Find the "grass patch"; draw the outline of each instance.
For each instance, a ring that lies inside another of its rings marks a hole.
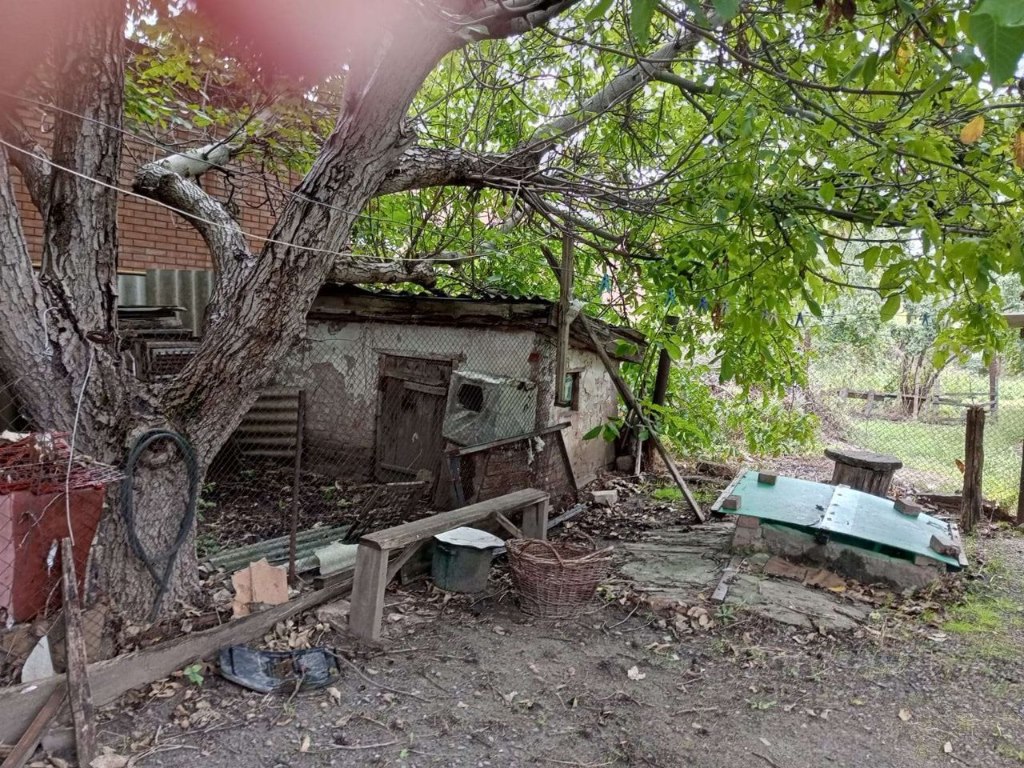
[[[681,490],[675,486],[668,486],[658,488],[651,493],[651,498],[660,501],[680,501],[683,497]]]
[[[898,456],[909,470],[926,473],[940,492],[953,492],[961,489],[963,478],[954,460],[964,458],[964,426],[960,424],[934,424],[923,422],[852,418],[849,441],[866,449]],[[1017,496],[1021,461],[1020,450],[1021,437],[1024,432],[1024,400],[1004,403],[1001,417],[986,424],[983,487],[986,497],[1011,505]]]
[[[948,632],[962,634],[991,634],[1007,632],[1015,625],[1015,613],[1018,607],[1008,598],[968,596],[967,600],[949,610],[949,617],[943,628]]]

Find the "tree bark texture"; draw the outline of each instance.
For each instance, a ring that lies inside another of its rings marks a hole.
[[[576,0],[509,0],[473,3],[474,13],[458,20],[466,5],[454,3],[447,13],[428,12],[411,2],[407,24],[381,25],[360,47],[373,55],[360,57],[347,74],[345,97],[333,130],[312,167],[281,214],[261,252],[253,253],[229,213],[190,179],[213,159],[202,151],[146,166],[135,180],[136,190],[184,211],[211,251],[217,277],[201,345],[191,362],[168,384],[150,385],[137,382],[120,350],[116,318],[117,240],[116,213],[124,82],[124,4],[118,0],[82,0],[66,5],[68,17],[51,35],[55,102],[59,112],[53,131],[52,165],[7,114],[0,121],[0,135],[15,147],[0,154],[0,261],[4,298],[0,303],[0,373],[35,429],[65,431],[78,427],[77,450],[120,466],[131,444],[148,429],[163,428],[183,434],[194,447],[203,473],[303,332],[308,311],[327,276],[355,281],[400,279],[403,271],[428,281],[428,268],[373,264],[345,252],[351,226],[371,197],[393,190],[479,179],[479,156],[460,171],[457,162],[438,179],[430,150],[415,148],[404,118],[425,77],[444,55],[474,39],[522,33],[572,6]],[[186,507],[186,479],[178,449],[159,444],[146,452],[130,482],[142,548],[157,560],[175,538]],[[117,608],[130,617],[143,618],[151,607],[157,586],[128,543],[120,488],[111,488],[109,511],[96,540],[100,580]],[[514,173],[523,176],[535,168],[544,150],[650,80],[648,69],[663,69],[657,55],[628,71],[584,105],[578,115],[556,121],[516,154]],[[38,274],[32,269],[10,182],[10,166],[20,170],[44,221],[43,258]],[[190,596],[197,581],[193,530],[189,533],[163,607]],[[686,37],[672,44],[675,55],[697,42]]]

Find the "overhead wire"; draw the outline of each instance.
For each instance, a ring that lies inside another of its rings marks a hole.
[[[211,220],[161,201],[91,176],[57,163],[44,155],[39,155],[16,145],[0,137],[1,145],[44,163],[56,169],[119,193],[153,203],[183,217],[212,226],[237,232],[254,241],[279,245],[301,251],[326,255],[338,258],[348,258],[358,256],[372,262],[371,259],[346,251],[339,251],[296,244],[282,240],[258,235],[247,231],[236,225],[231,225]],[[403,258],[393,263],[460,263],[465,261],[465,256],[455,258]]]

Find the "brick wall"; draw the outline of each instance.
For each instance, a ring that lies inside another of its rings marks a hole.
[[[135,272],[151,268],[180,269],[211,269],[209,253],[201,237],[178,215],[155,203],[122,193],[119,197],[118,217],[120,244],[119,271]],[[266,236],[272,226],[289,190],[298,182],[297,178],[279,180],[270,176],[264,179],[258,172],[242,168],[227,181],[220,172],[210,172],[201,179],[205,190],[224,202],[230,198],[237,207],[238,219],[243,231],[258,236]],[[167,151],[132,136],[126,136],[123,148],[119,187],[130,190],[133,176],[140,165],[166,155]],[[42,223],[16,170],[14,176],[15,193],[22,216],[22,222],[32,259],[38,262],[42,251]],[[36,135],[36,141],[49,150],[53,116],[40,108],[21,110],[23,121]],[[206,135],[180,136],[174,137],[188,146],[201,146],[211,140]],[[257,252],[263,243],[250,237],[250,246]]]

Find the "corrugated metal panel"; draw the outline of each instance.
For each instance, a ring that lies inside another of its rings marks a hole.
[[[204,314],[213,290],[214,280],[213,273],[206,270],[186,270],[152,269],[145,272],[146,293],[145,304],[156,305],[173,305],[183,307],[185,311],[182,316],[183,325],[191,330],[195,336],[201,336]]]
[[[201,270],[149,269],[144,274],[118,275],[118,299],[121,306],[178,306],[184,308],[181,319],[183,326],[191,331],[194,336],[201,336],[204,315],[214,286],[214,277],[211,271]]]
[[[234,441],[243,455],[256,458],[270,458],[294,461],[298,430],[298,390],[274,388],[265,390],[247,414],[234,434]]]

